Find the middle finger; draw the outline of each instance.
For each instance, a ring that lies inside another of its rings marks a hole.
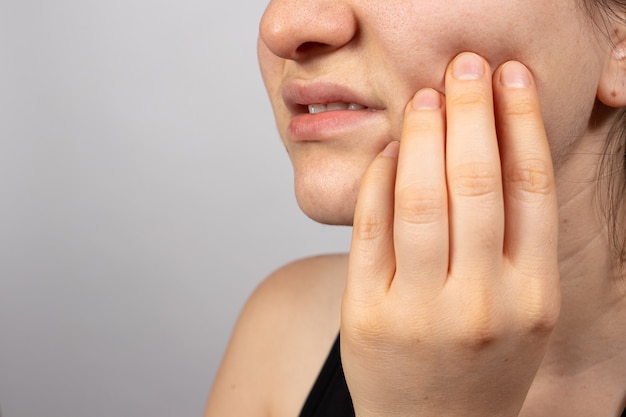
[[[446,97],[447,119],[446,165],[449,200],[450,246],[450,276],[465,279],[484,278],[492,274],[501,263],[504,228],[504,215],[501,170],[494,114],[491,71],[488,63],[478,55],[471,53],[462,53],[454,59],[446,72]]]

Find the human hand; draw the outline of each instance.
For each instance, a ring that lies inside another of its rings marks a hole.
[[[453,60],[445,74],[446,98],[430,88],[419,91],[407,106],[400,145],[392,143],[373,161],[363,180],[356,207],[347,283],[342,306],[341,347],[344,371],[358,417],[461,416],[517,416],[545,352],[548,340],[557,320],[560,303],[557,254],[557,203],[551,158],[534,82],[528,69],[518,62],[505,63],[492,74],[487,62],[476,54],[462,53]]]

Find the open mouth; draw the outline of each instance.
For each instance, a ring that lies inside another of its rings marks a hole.
[[[356,103],[334,102],[336,103],[320,104],[308,104],[308,114],[316,114],[333,111],[352,110],[362,110],[367,109],[367,107]]]

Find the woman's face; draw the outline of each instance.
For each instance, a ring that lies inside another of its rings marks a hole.
[[[609,51],[609,41],[598,32],[586,10],[575,0],[447,0],[437,1],[403,0],[271,0],[261,23],[258,50],[262,74],[274,111],[280,134],[294,166],[296,195],[301,208],[313,219],[330,224],[350,224],[362,175],[378,152],[390,141],[399,139],[404,107],[419,88],[432,87],[445,93],[443,78],[446,65],[461,51],[477,52],[488,60],[493,68],[511,59],[519,60],[531,69],[538,85],[545,122],[557,170],[560,164],[586,132],[598,85]]]

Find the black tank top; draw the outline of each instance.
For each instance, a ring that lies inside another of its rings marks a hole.
[[[355,415],[352,402],[345,379],[341,364],[339,335],[335,341],[319,375],[300,413],[300,417],[354,417]],[[621,416],[626,417],[626,409]]]
[[[338,335],[335,341],[319,375],[306,401],[300,414],[300,417],[355,417],[352,401],[347,386],[341,364],[339,336]]]

